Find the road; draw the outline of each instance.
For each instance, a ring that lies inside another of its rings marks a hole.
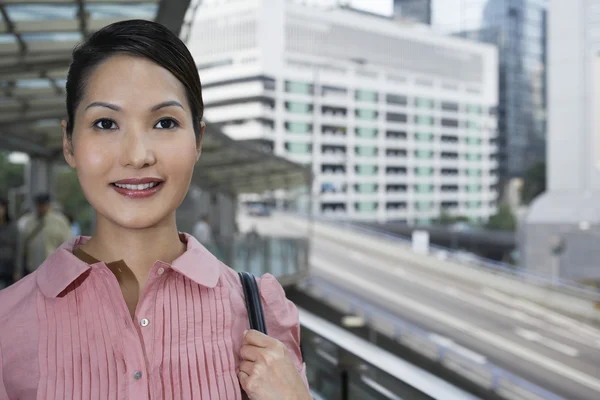
[[[432,339],[445,343],[454,343],[460,349],[465,349],[476,358],[481,358],[570,400],[600,400],[600,329],[590,323],[576,320],[521,299],[508,296],[489,288],[475,286],[437,275],[413,265],[395,262],[363,249],[351,248],[317,235],[313,238],[311,260],[312,274],[326,279],[396,315],[400,318],[430,332]],[[261,233],[276,235],[304,235],[308,232],[303,225],[271,218],[257,220],[256,225]]]

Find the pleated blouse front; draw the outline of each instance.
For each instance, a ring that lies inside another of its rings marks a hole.
[[[47,400],[82,399],[223,399],[232,400],[243,399],[237,376],[243,332],[248,326],[242,287],[235,272],[221,263],[192,237],[186,235],[187,251],[171,264],[157,261],[153,266],[132,319],[115,276],[103,262],[88,264],[73,255],[73,250],[83,244],[88,238],[78,238],[62,246],[37,271],[11,287],[0,292],[0,399]],[[286,344],[298,371],[306,378],[299,348],[299,328],[297,308],[286,299],[282,288],[271,274],[259,279],[269,334]]]

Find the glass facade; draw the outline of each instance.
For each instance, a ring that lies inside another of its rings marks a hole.
[[[423,4],[431,3],[431,23],[434,29],[449,34],[496,45],[499,50],[499,71],[498,148],[499,172],[501,180],[512,177],[521,176],[530,165],[537,161],[545,159],[546,111],[546,46],[547,0],[418,0]],[[474,116],[485,113],[480,107],[467,105],[466,111]]]

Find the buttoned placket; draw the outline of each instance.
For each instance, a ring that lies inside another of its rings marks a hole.
[[[157,373],[155,366],[151,365],[152,359],[148,357],[153,351],[153,343],[154,331],[151,319],[154,310],[158,284],[166,275],[167,268],[162,262],[157,262],[151,269],[148,280],[140,296],[133,319],[132,319],[122,294],[121,289],[113,273],[104,265],[102,272],[108,274],[112,277],[110,291],[119,299],[120,307],[125,325],[123,333],[123,355],[129,382],[129,399],[144,400],[158,398],[154,395],[151,396],[152,390],[150,383],[152,373]]]

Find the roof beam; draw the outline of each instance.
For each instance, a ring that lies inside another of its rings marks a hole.
[[[31,155],[46,157],[50,157],[54,154],[50,150],[32,141],[25,139],[13,136],[0,133],[0,147],[4,149],[15,151],[25,152]]]
[[[13,34],[16,38],[19,45],[19,50],[21,55],[25,54],[27,50],[27,46],[22,37],[20,33],[16,31],[15,26],[13,22],[10,18],[3,3],[0,3],[0,13],[2,14],[7,30],[7,32]]]

